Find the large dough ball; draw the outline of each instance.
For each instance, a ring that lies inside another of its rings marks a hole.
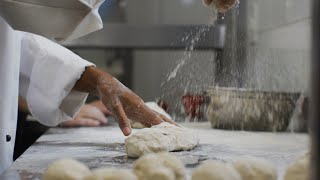
[[[309,171],[310,171],[309,167],[310,161],[310,154],[307,154],[299,158],[292,164],[287,168],[284,178],[286,180],[306,180],[310,179]]]
[[[240,174],[242,178],[242,179],[249,180],[277,180],[277,171],[273,165],[269,162],[264,160],[251,157],[245,157],[234,162],[233,164],[234,166]]]
[[[71,159],[61,159],[63,160],[58,160],[49,165],[47,169],[44,173],[43,176],[43,180],[78,180],[83,178],[91,173],[89,169],[85,165],[78,161]]]
[[[102,169],[97,169],[92,171],[92,175],[91,173],[90,175],[85,177],[84,180],[137,180],[137,178],[130,170],[120,169],[100,168]]]
[[[159,153],[155,154],[148,154],[143,156],[136,161],[133,167],[135,173],[139,179],[140,180],[184,180],[185,178],[185,171],[184,164],[176,157],[168,153]]]
[[[173,125],[166,122],[162,123],[149,128],[142,129],[133,134],[125,139],[125,145],[128,156],[136,158],[148,153],[167,152],[171,151],[175,151],[190,150],[197,146],[199,142],[199,138],[197,134],[194,130],[189,129]]]
[[[241,176],[240,175],[232,165],[226,163],[215,161],[208,161],[199,166],[197,169],[195,169],[192,175],[192,180],[241,180]]]

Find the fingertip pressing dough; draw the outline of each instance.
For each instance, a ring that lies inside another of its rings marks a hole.
[[[237,171],[238,171],[242,178],[242,179],[249,180],[277,180],[277,171],[275,167],[269,162],[265,160],[251,157],[244,157],[234,162],[233,165]]]
[[[299,158],[292,164],[287,168],[284,178],[284,180],[306,180],[310,179],[309,171],[310,171],[309,167],[310,159],[310,154],[308,153]]]
[[[91,173],[88,167],[81,163],[81,162],[71,159],[62,159],[56,161],[49,165],[47,169],[44,173],[42,179],[45,180],[78,180],[83,178]]]
[[[133,167],[133,171],[137,176],[139,180],[184,180],[185,178],[185,168],[183,163],[176,157],[168,153],[162,152],[163,153],[149,154],[145,155],[138,159],[135,163]]]
[[[241,180],[241,176],[240,175],[232,165],[226,163],[215,161],[209,161],[204,163],[194,170],[192,176],[192,180]]]
[[[138,180],[136,176],[130,170],[120,169],[102,168],[101,169],[97,169],[92,171],[92,173],[84,178],[84,180]]]
[[[178,151],[186,150],[190,150],[197,146],[199,141],[199,137],[193,130],[177,126],[164,122],[160,124],[149,128],[142,129],[135,133],[125,139],[125,143],[126,151],[129,157],[136,158],[148,153]]]

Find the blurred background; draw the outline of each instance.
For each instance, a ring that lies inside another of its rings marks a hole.
[[[64,45],[82,57],[96,64],[118,78],[146,101],[153,101],[158,98],[164,99],[169,105],[169,109],[174,110],[184,94],[189,93],[199,93],[209,86],[237,87],[280,92],[308,92],[311,32],[310,0],[241,0],[238,8],[226,14],[215,14],[214,10],[203,6],[201,1],[197,0],[106,0],[99,12],[104,20],[104,29],[88,36],[72,42],[66,42]],[[173,79],[170,75],[176,75]],[[171,74],[176,70],[176,74]]]

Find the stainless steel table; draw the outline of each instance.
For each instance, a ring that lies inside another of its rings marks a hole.
[[[130,168],[135,160],[127,157],[125,152],[124,141],[125,137],[121,133],[118,127],[114,126],[109,127],[89,128],[53,128],[38,139],[36,143],[29,148],[22,156],[15,161],[5,173],[0,176],[0,180],[11,179],[41,179],[42,173],[52,161],[62,158],[74,158],[81,161],[91,168],[107,167]],[[200,139],[200,145],[191,151],[179,152],[173,152],[186,164],[188,177],[189,177],[193,168],[203,161],[211,159],[219,160],[228,162],[242,156],[252,156],[266,159],[272,161],[277,167],[281,178],[286,166],[293,161],[298,156],[307,151],[309,147],[309,138],[307,134],[277,133],[270,133],[235,131],[213,130],[208,123],[192,123],[183,125],[197,129]]]

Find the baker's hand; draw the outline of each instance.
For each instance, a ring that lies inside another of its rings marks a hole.
[[[211,3],[214,1],[212,0],[203,0],[204,4],[208,6],[212,4]]]
[[[236,4],[236,0],[203,0],[204,4],[208,5],[208,6],[212,4],[217,10],[218,11],[222,13],[226,13],[229,10]]]
[[[174,123],[173,121],[153,111],[146,106],[142,99],[138,96],[116,79],[107,73],[95,67],[87,67],[80,80],[75,85],[74,89],[80,91],[85,91],[96,95],[100,97],[103,103],[112,113],[117,119],[123,134],[127,136],[131,134],[131,128],[129,119],[139,122],[148,127],[159,124],[162,122],[166,121],[170,123]]]
[[[101,110],[94,106],[89,104],[87,104],[82,106],[79,112],[73,120],[64,122],[62,124],[63,127],[76,127],[83,126],[94,127],[106,124],[108,121],[104,114]]]
[[[94,101],[89,104],[97,108],[102,112],[103,112],[105,116],[111,116],[113,115],[105,106],[101,100],[96,100],[98,101]]]
[[[111,112],[117,117],[119,125],[124,135],[130,135],[131,131],[131,128],[129,119],[139,122],[148,127],[159,124],[164,121],[173,122],[165,117],[156,113],[147,107],[141,98],[138,96],[116,79],[111,76],[107,74],[103,74],[105,75],[100,78],[97,88],[102,101]]]

